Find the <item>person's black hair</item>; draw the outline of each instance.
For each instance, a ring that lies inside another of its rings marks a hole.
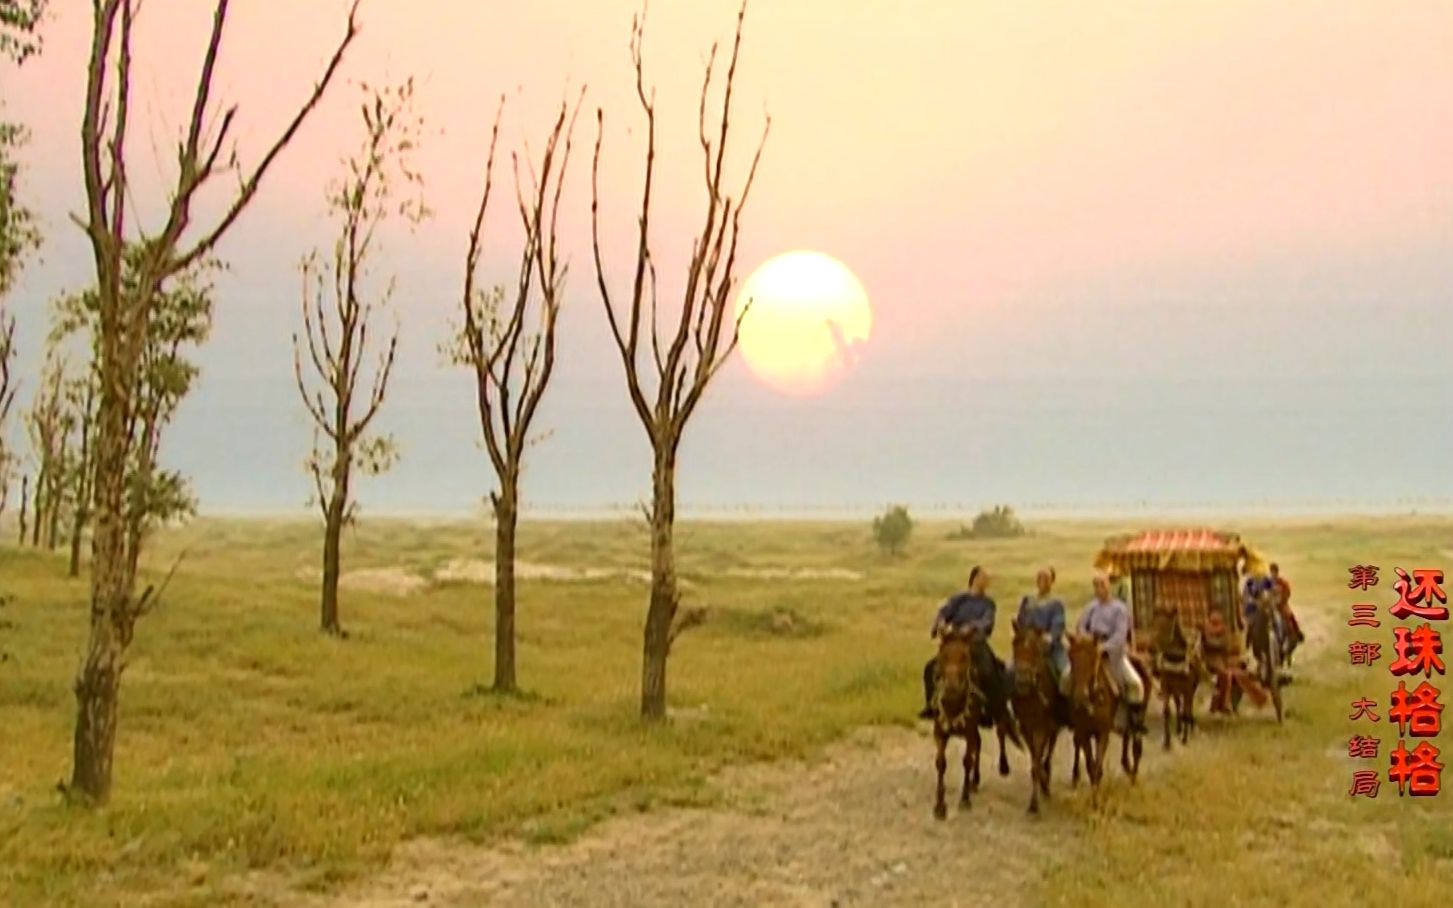
[[[1272,571],[1279,571],[1279,565],[1276,563],[1271,563],[1268,568]]]

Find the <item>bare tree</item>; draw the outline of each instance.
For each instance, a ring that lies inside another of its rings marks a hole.
[[[15,323],[12,317],[0,309],[0,514],[4,513],[7,504],[12,477],[18,459],[10,447],[8,439],[10,417],[16,392],[16,385],[12,378],[12,371],[15,351],[14,342]]]
[[[651,536],[651,588],[644,633],[641,709],[646,720],[659,720],[665,716],[667,657],[677,632],[678,590],[674,551],[675,479],[678,450],[683,431],[710,383],[737,345],[739,321],[728,320],[741,219],[771,123],[768,119],[741,187],[734,197],[726,186],[724,176],[734,84],[746,7],[744,2],[738,14],[720,105],[720,122],[713,128],[707,119],[718,48],[714,44],[706,68],[698,113],[698,139],[704,158],[706,208],[700,233],[695,237],[674,325],[657,319],[656,268],[650,249],[649,231],[656,149],[656,115],[653,90],[647,90],[642,53],[644,14],[633,21],[631,52],[636,78],[636,94],[646,120],[645,176],[637,225],[638,232],[632,288],[623,314],[613,302],[601,253],[599,222],[599,166],[604,127],[604,111],[598,111],[598,132],[592,172],[592,239],[598,287],[624,370],[630,399],[653,449],[653,495],[649,517]],[[649,356],[641,349],[643,335],[649,338]]]
[[[94,457],[93,432],[97,383],[92,369],[85,378],[73,385],[70,394],[70,406],[77,412],[80,435],[78,454],[71,473],[73,509],[70,532],[69,577],[80,577],[81,543],[90,518],[90,496]]]
[[[30,545],[53,549],[57,543],[56,533],[63,511],[67,504],[66,464],[74,417],[66,405],[66,391],[69,381],[67,361],[52,349],[46,359],[36,393],[26,420],[33,455],[37,468],[33,508],[34,518]]]
[[[13,380],[15,320],[4,308],[5,300],[27,257],[39,247],[40,236],[33,213],[19,199],[19,166],[13,153],[26,139],[25,129],[18,124],[0,120],[0,515],[5,511],[14,469],[18,459],[9,446],[9,421],[17,383]],[[0,56],[20,65],[40,48],[37,29],[45,9],[45,0],[0,0]]]
[[[560,259],[557,243],[558,211],[572,147],[575,119],[581,106],[578,100],[573,110],[563,102],[545,144],[538,167],[527,158],[528,185],[522,175],[520,154],[512,154],[518,212],[524,236],[514,287],[485,290],[476,287],[482,232],[492,188],[493,168],[499,129],[498,115],[491,135],[484,188],[469,237],[462,298],[463,326],[452,353],[454,359],[470,366],[475,376],[479,421],[498,487],[490,495],[495,521],[495,636],[494,691],[508,693],[517,691],[515,631],[516,598],[515,558],[521,472],[533,420],[551,378],[555,361],[557,323],[567,269]]]
[[[397,213],[413,225],[428,214],[418,197],[399,199],[400,181],[405,192],[422,187],[421,177],[410,167],[412,152],[417,146],[420,122],[412,113],[412,80],[395,89],[374,90],[361,109],[367,137],[363,147],[345,166],[345,177],[329,195],[328,206],[341,228],[330,261],[321,265],[316,252],[302,263],[303,338],[293,334],[296,385],[314,424],[313,450],[305,463],[314,481],[316,498],[324,519],[323,569],[320,624],[324,633],[343,635],[338,613],[338,590],[342,528],[353,520],[355,508],[351,487],[354,468],[372,476],[389,469],[398,454],[391,436],[366,434],[384,401],[397,347],[397,325],[379,352],[371,381],[365,381],[361,368],[369,357],[370,322],[380,307],[388,304],[394,289],[390,280],[374,302],[367,298],[368,267],[381,224]],[[304,351],[311,369],[305,378]]]
[[[100,382],[95,428],[90,633],[75,688],[78,710],[68,795],[96,804],[110,796],[121,675],[137,621],[155,602],[155,586],[135,595],[140,538],[129,531],[127,500],[142,412],[136,389],[150,320],[160,291],[171,279],[207,258],[255,197],[266,174],[321,100],[357,33],[357,0],[350,10],[346,31],[307,97],[255,166],[242,170],[232,142],[238,107],[229,104],[215,120],[212,88],[228,16],[229,0],[215,0],[211,28],[184,132],[176,147],[175,183],[167,191],[161,228],[152,231],[138,226],[135,209],[147,210],[130,183],[127,150],[131,111],[133,32],[140,4],[134,0],[93,0],[93,26],[82,127],[82,160],[87,209],[83,223],[95,265],[99,328],[97,365]],[[238,180],[217,217],[202,224],[194,208],[200,191],[230,173]],[[140,250],[131,280],[124,280],[123,256],[129,245]]]

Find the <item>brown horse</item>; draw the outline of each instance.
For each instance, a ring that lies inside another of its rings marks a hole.
[[[1281,689],[1283,682],[1281,670],[1282,638],[1273,619],[1274,601],[1269,592],[1262,592],[1257,598],[1256,608],[1248,630],[1248,637],[1253,657],[1257,665],[1256,680],[1269,691],[1278,724],[1283,721],[1283,701]]]
[[[1014,684],[1011,700],[1015,717],[1030,756],[1031,766],[1031,797],[1027,812],[1034,814],[1039,812],[1039,795],[1050,796],[1049,785],[1053,752],[1061,729],[1056,710],[1058,691],[1049,659],[1050,641],[1046,632],[1031,628],[1021,628],[1016,622],[1013,637]]]
[[[1121,694],[1109,676],[1107,657],[1094,637],[1072,634],[1068,637],[1071,680],[1070,703],[1075,752],[1072,783],[1078,783],[1081,754],[1085,757],[1087,771],[1093,788],[1092,803],[1098,807],[1100,800],[1100,786],[1110,735],[1115,729],[1117,716],[1124,709]],[[1144,748],[1142,739],[1128,720],[1121,732],[1122,740],[1121,766],[1134,784]],[[1133,665],[1145,686],[1147,701],[1151,694],[1151,680],[1145,667],[1137,662]]]
[[[1182,744],[1187,744],[1195,723],[1195,698],[1204,670],[1199,636],[1193,641],[1188,639],[1181,625],[1178,610],[1158,610],[1153,623],[1152,656],[1153,671],[1159,686],[1163,707],[1164,749],[1171,749],[1171,712],[1174,705],[1177,732]]]
[[[965,742],[963,787],[960,802],[961,808],[968,809],[971,805],[971,791],[978,786],[978,766],[981,743],[979,719],[984,707],[982,696],[974,682],[972,651],[976,631],[971,628],[945,630],[942,635],[937,660],[937,677],[933,701],[933,731],[936,748],[937,783],[934,816],[941,820],[946,818],[945,793],[946,747],[950,737],[962,737]]]

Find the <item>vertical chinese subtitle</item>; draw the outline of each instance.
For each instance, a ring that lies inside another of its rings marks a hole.
[[[1423,619],[1423,623],[1414,627],[1398,626],[1393,629],[1396,658],[1389,665],[1389,673],[1398,680],[1397,688],[1390,692],[1386,720],[1389,726],[1396,725],[1397,743],[1389,754],[1388,781],[1397,785],[1399,796],[1429,797],[1440,793],[1442,765],[1439,750],[1429,739],[1437,738],[1441,729],[1441,690],[1430,682],[1433,674],[1445,675],[1440,634],[1429,622],[1447,620],[1449,616],[1441,569],[1414,569],[1410,575],[1401,568],[1393,568],[1398,578],[1394,586],[1399,598],[1387,611],[1395,620]],[[1358,760],[1378,760],[1383,739],[1358,731],[1348,741],[1348,756]],[[1353,666],[1372,667],[1381,657],[1381,643],[1361,638],[1348,645],[1349,660]],[[1360,769],[1353,772],[1349,796],[1376,798],[1381,783],[1377,769]],[[1379,568],[1373,564],[1350,567],[1349,589],[1366,592],[1379,583]],[[1378,629],[1381,625],[1374,603],[1354,603],[1348,627]],[[1377,702],[1362,695],[1352,703],[1351,721],[1374,723],[1382,721],[1376,710]],[[1424,677],[1411,691],[1407,686],[1408,680],[1420,674]],[[1410,751],[1408,739],[1417,741]]]

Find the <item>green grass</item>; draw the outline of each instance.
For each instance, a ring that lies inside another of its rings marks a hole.
[[[341,642],[318,635],[314,584],[299,573],[317,567],[318,532],[311,523],[206,520],[159,538],[149,561],[159,573],[184,549],[187,555],[159,610],[140,625],[125,676],[113,802],[100,812],[65,807],[54,789],[68,771],[74,705],[70,685],[86,631],[84,582],[65,579],[62,557],[0,548],[0,590],[13,595],[0,645],[12,658],[0,666],[0,904],[105,904],[162,892],[167,903],[217,904],[230,898],[223,881],[253,869],[295,875],[302,885],[326,888],[377,866],[408,836],[444,834],[482,841],[509,834],[544,843],[563,841],[612,813],[709,800],[708,776],[724,763],[807,755],[861,724],[908,722],[914,711],[932,611],[977,561],[995,571],[994,593],[1007,613],[1042,562],[1054,563],[1075,613],[1081,606],[1094,553],[1104,536],[1132,527],[1106,522],[1055,523],[1013,541],[950,541],[947,526],[924,525],[899,559],[877,553],[868,526],[822,523],[684,524],[678,532],[686,604],[710,606],[713,618],[680,639],[671,663],[670,701],[692,719],[650,729],[635,720],[645,586],[628,580],[521,583],[519,668],[526,696],[502,698],[477,690],[491,678],[490,588],[452,583],[409,597],[346,591],[341,614],[351,637]],[[1037,885],[1046,904],[1153,900],[1192,904],[1344,902],[1372,890],[1408,905],[1426,904],[1413,881],[1453,878],[1453,794],[1418,803],[1397,799],[1386,784],[1378,801],[1349,800],[1346,704],[1363,692],[1386,701],[1386,661],[1367,671],[1346,666],[1347,565],[1373,561],[1390,576],[1392,566],[1445,566],[1453,520],[1406,519],[1240,523],[1236,528],[1284,565],[1303,611],[1321,612],[1339,641],[1300,666],[1305,680],[1287,691],[1294,713],[1280,730],[1260,719],[1212,726],[1135,790],[1124,790]],[[380,520],[364,523],[347,538],[345,570],[394,566],[427,574],[454,557],[489,558],[493,535],[485,524],[423,524]],[[642,569],[648,540],[640,524],[536,523],[522,528],[520,558],[551,565]],[[731,567],[862,570],[863,580],[761,580],[723,575]],[[1009,623],[1003,615],[995,644],[1003,651]]]

